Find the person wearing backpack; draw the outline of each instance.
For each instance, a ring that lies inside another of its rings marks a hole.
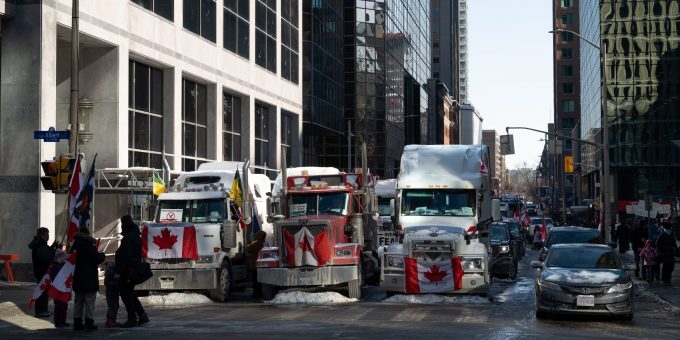
[[[119,292],[127,313],[127,321],[120,326],[128,328],[144,325],[150,321],[147,314],[141,304],[134,289],[135,285],[130,279],[130,272],[138,269],[137,263],[141,263],[142,259],[142,253],[141,234],[139,228],[134,222],[130,215],[121,216],[122,232],[122,238],[120,246],[115,255],[115,273],[114,278],[118,280]]]

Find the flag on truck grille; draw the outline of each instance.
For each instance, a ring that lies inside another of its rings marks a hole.
[[[450,260],[440,261],[428,261],[409,258],[405,258],[405,292],[409,294],[432,293],[445,293],[462,288],[462,279],[463,275],[462,260],[459,256]]]
[[[68,242],[73,241],[73,235],[77,232],[79,228],[78,224],[78,220],[73,218],[75,208],[79,194],[81,190],[82,175],[81,166],[81,157],[78,153],[70,181],[69,186],[69,208],[68,212],[69,220],[69,225],[67,233],[67,238]]]
[[[72,286],[76,261],[76,251],[74,251],[69,254],[66,261],[55,277],[54,280],[49,288],[48,295],[53,299],[67,303],[71,300]]]
[[[307,227],[302,227],[297,233],[293,234],[288,230],[284,228],[283,232],[286,255],[284,260],[288,265],[295,266],[322,266],[326,264],[330,258],[330,245],[328,239],[328,235],[326,229],[314,236]]]
[[[173,258],[192,259],[194,260],[198,258],[196,234],[196,230],[194,226],[183,226],[179,227],[165,226],[150,227],[143,224],[142,231],[142,257],[150,259],[164,259]]]

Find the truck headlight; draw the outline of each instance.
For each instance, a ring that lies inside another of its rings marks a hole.
[[[554,290],[558,291],[562,291],[561,287],[558,284],[540,279],[538,279],[537,282],[538,285],[542,288]]]
[[[347,257],[352,256],[352,254],[351,250],[343,249],[336,249],[335,252],[335,256],[338,257]]]
[[[387,265],[388,267],[399,268],[403,269],[404,267],[404,262],[403,257],[399,256],[394,256],[388,255],[387,258]]]
[[[509,246],[505,245],[501,245],[499,248],[499,252],[502,253],[508,253],[510,249]]]
[[[471,258],[469,259],[464,259],[462,262],[462,266],[463,270],[482,270],[483,268],[483,262],[482,258]]]
[[[611,293],[624,292],[632,288],[632,282],[628,282],[628,283],[614,285],[608,289],[607,293]]]

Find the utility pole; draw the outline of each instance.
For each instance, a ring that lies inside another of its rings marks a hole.
[[[348,168],[348,172],[352,172],[352,137],[353,135],[351,131],[352,131],[352,127],[351,120],[347,120],[347,144],[348,154],[347,158]]]
[[[69,154],[76,156],[78,149],[78,134],[79,130],[78,115],[79,79],[79,28],[78,24],[79,20],[79,0],[72,0],[72,23],[71,46],[71,82],[70,101],[69,128],[70,132],[69,141]]]

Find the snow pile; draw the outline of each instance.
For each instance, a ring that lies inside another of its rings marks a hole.
[[[619,278],[619,276],[617,273],[602,271],[595,272],[593,271],[574,271],[567,274],[563,273],[554,273],[548,276],[544,279],[547,281],[557,282],[564,281],[571,283],[583,283],[598,284],[608,282],[612,282]]]
[[[146,297],[139,297],[140,302],[146,305],[161,306],[188,305],[193,305],[211,303],[210,299],[204,295],[192,293],[169,293],[171,294],[158,295],[154,295]]]
[[[277,294],[273,300],[267,302],[271,304],[336,304],[357,302],[358,300],[354,298],[348,298],[336,292],[326,292],[314,293],[295,291],[285,292]]]
[[[424,304],[483,304],[490,303],[488,299],[483,297],[466,295],[456,296],[447,296],[432,294],[425,294],[421,295],[395,295],[382,301],[384,302],[399,303]]]

